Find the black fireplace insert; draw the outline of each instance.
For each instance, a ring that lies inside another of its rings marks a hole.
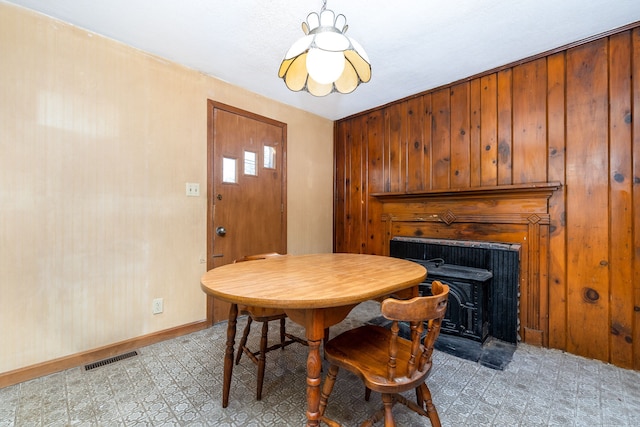
[[[510,360],[519,340],[519,297],[520,245],[515,244],[406,237],[395,237],[390,242],[390,255],[422,264],[427,268],[427,277],[420,287],[421,294],[430,294],[430,287],[433,280],[438,280],[449,285],[450,289],[448,309],[435,348],[463,358],[476,361],[483,365],[496,369],[504,369]],[[372,319],[371,323],[385,325],[384,319]]]
[[[488,335],[509,343],[516,344],[519,340],[518,332],[519,276],[519,245],[500,243],[444,240],[406,237],[395,237],[390,242],[390,256],[406,259],[425,264],[427,269],[427,285],[435,278],[447,280],[444,275],[454,273],[454,281],[459,282],[460,270],[465,270],[473,282],[483,282],[476,292],[482,293],[483,300],[477,308],[486,313],[486,325],[483,320],[482,327],[487,329]],[[458,297],[452,293],[448,305],[457,304]],[[484,341],[487,336],[482,331],[480,341]],[[450,310],[464,311],[465,307]],[[468,304],[466,298],[461,304]],[[457,289],[458,294],[464,293]]]

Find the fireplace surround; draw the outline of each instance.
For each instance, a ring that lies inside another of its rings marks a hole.
[[[535,345],[548,346],[549,334],[549,241],[550,231],[549,198],[562,184],[555,182],[544,182],[472,188],[433,190],[409,193],[378,193],[370,195],[377,201],[385,232],[380,253],[390,256],[390,242],[396,237],[486,242],[500,242],[504,244],[520,246],[518,277],[519,290],[518,297],[519,305],[517,334],[523,342]]]

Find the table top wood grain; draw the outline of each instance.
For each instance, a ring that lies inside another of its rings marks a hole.
[[[204,292],[215,297],[232,303],[263,307],[301,309],[337,307],[350,305],[372,299],[414,286],[425,278],[427,273],[425,268],[417,263],[385,256],[338,253],[289,255],[242,263],[230,264],[210,270],[202,276],[201,287]]]

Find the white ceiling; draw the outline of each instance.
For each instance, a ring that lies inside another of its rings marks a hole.
[[[372,80],[347,95],[334,93],[320,99],[307,93],[289,91],[277,74],[279,64],[291,44],[302,36],[301,24],[310,12],[320,12],[323,0],[3,0],[29,8],[202,72],[248,90],[324,117],[335,120],[414,94],[635,22],[640,21],[640,0],[328,0],[327,8],[346,15],[349,35],[364,47],[372,63]]]

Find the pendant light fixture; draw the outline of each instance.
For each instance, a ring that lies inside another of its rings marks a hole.
[[[313,12],[308,15],[306,21],[301,24],[305,36],[294,43],[286,54],[280,66],[278,76],[282,78],[289,89],[293,91],[299,91],[304,90],[315,96],[324,96],[334,92],[346,94],[353,92],[359,84],[368,82],[371,77],[371,67],[369,59],[363,48],[359,43],[345,35],[348,28],[345,16],[341,14],[336,16],[332,10],[326,9],[326,0],[324,0],[320,14]]]

